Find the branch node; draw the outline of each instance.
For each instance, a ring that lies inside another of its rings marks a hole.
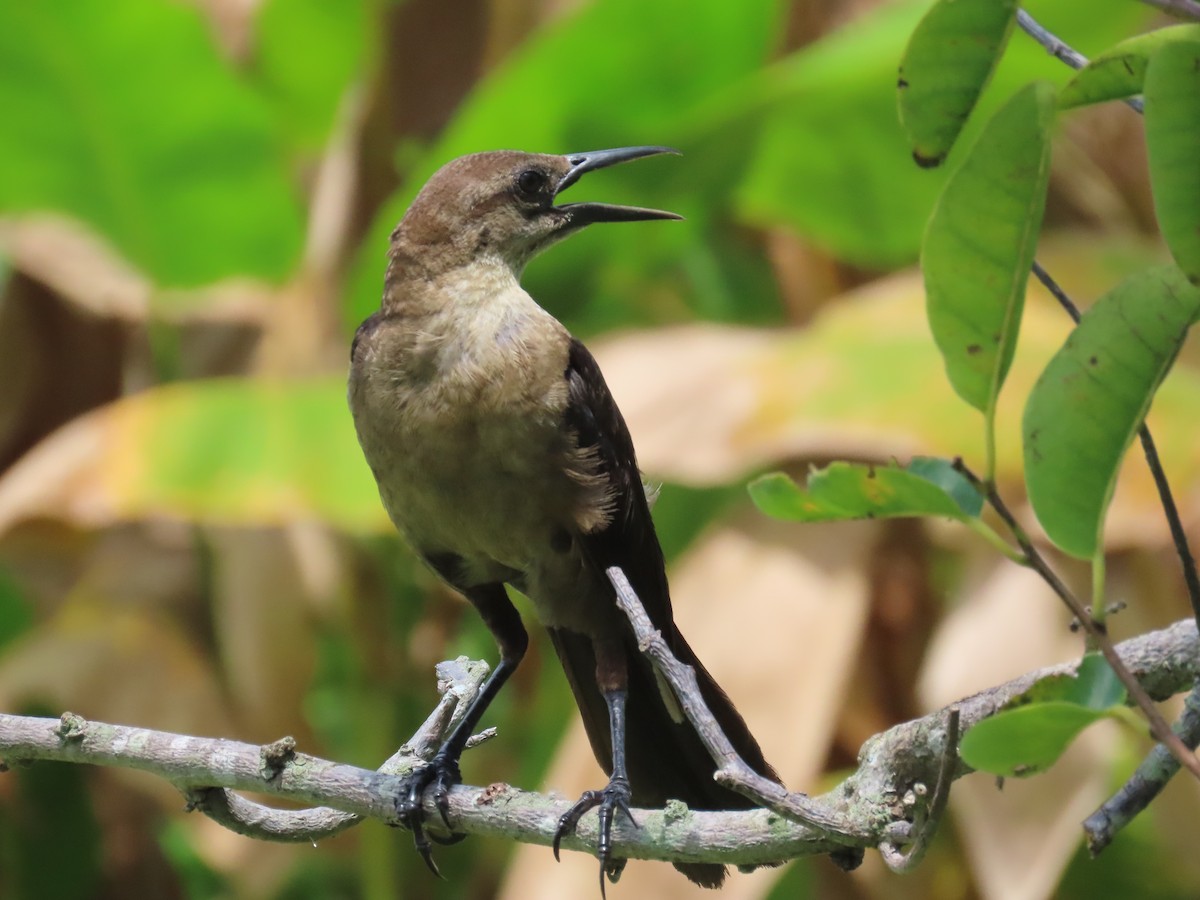
[[[296,756],[296,740],[291,736],[285,736],[260,748],[260,757],[262,764],[260,772],[264,780],[270,781],[275,779],[281,775],[286,765]]]
[[[85,737],[88,723],[85,718],[69,711],[63,713],[60,718],[60,723],[54,733],[64,742],[81,742]]]
[[[889,828],[889,839],[879,845],[880,853],[889,869],[898,872],[910,871],[921,861],[936,831],[948,803],[949,791],[957,767],[960,730],[960,710],[954,705],[947,712],[945,734],[934,791],[926,809],[917,808],[910,828],[911,844],[905,852],[900,850]],[[917,798],[928,791],[923,783],[917,783],[905,793],[904,806],[917,807]]]
[[[496,737],[498,733],[498,729],[492,726],[470,737],[465,744],[465,750],[472,749]]]
[[[829,858],[839,869],[845,872],[851,872],[858,868],[863,862],[865,851],[860,847],[843,847],[830,852]]]

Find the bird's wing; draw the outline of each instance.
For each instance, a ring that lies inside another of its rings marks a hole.
[[[677,629],[673,619],[662,551],[655,532],[629,431],[590,352],[579,341],[572,339],[566,373],[569,386],[567,421],[584,449],[595,447],[598,470],[612,481],[612,513],[603,525],[578,537],[586,560],[603,579],[606,567],[620,566],[636,591],[652,623],[679,660],[692,667],[705,702],[745,762],[762,775],[778,780],[742,717]],[[643,681],[641,690],[630,690],[630,723],[641,717],[649,744],[668,754],[676,769],[691,769],[687,773],[660,768],[639,782],[655,786],[700,808],[745,808],[750,802],[712,781],[713,764],[692,726],[679,722],[678,705],[667,699],[649,661],[642,656],[629,630],[630,679]],[[587,654],[573,650],[564,637],[555,642],[580,703],[597,756],[604,761],[606,750],[601,742],[608,726],[596,697],[591,698],[592,721],[588,721],[589,704],[571,669],[590,673],[594,666]],[[685,774],[691,786],[675,785]],[[630,752],[631,776],[636,753]]]
[[[607,483],[609,512],[590,530],[581,529],[580,543],[588,562],[597,568],[600,575],[610,566],[620,566],[640,598],[653,624],[671,642],[675,633],[663,554],[655,532],[632,440],[625,422],[592,355],[579,340],[571,339],[566,374],[568,385],[568,404],[565,421],[577,440],[580,450],[589,454],[594,472]]]

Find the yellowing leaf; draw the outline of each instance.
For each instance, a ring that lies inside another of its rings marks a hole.
[[[297,519],[320,519],[350,530],[385,530],[389,527],[369,471],[359,449],[345,399],[345,384],[340,378],[320,381],[268,383],[239,378],[179,383],[126,398],[72,422],[46,439],[0,480],[0,532],[21,518],[37,515],[58,516],[83,525],[98,526],[125,519],[160,516],[233,524],[277,524]]]

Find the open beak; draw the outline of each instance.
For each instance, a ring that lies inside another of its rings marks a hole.
[[[655,155],[666,154],[679,155],[678,151],[668,147],[652,146],[640,146],[570,154],[566,155],[571,167],[557,186],[556,195],[562,193],[588,172],[620,163]],[[571,213],[572,225],[580,226],[598,222],[634,221],[658,219],[679,220],[682,216],[666,211],[594,202],[560,204],[557,209]]]

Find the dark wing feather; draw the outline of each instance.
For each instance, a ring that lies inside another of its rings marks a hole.
[[[672,613],[662,551],[655,532],[631,437],[625,422],[592,355],[580,341],[572,338],[566,372],[569,394],[566,423],[582,447],[596,447],[600,473],[612,486],[614,511],[606,526],[583,535],[584,553],[600,571],[612,566],[620,566],[636,590],[652,622],[657,629],[673,631]]]
[[[739,713],[687,644],[674,624],[662,550],[655,532],[629,431],[590,352],[578,340],[571,341],[566,372],[569,394],[566,422],[581,450],[594,457],[609,486],[612,514],[599,526],[577,536],[586,562],[607,586],[605,569],[619,565],[634,588],[654,625],[680,660],[694,669],[702,694],[720,725],[746,763],[765,776],[778,780]],[[715,766],[695,729],[687,722],[674,721],[650,662],[640,651],[628,626],[624,643],[628,667],[627,730],[627,764],[633,799],[638,805],[659,806],[674,798],[700,809],[736,809],[752,807],[752,802],[714,781]],[[594,753],[606,771],[611,772],[611,748],[606,705],[594,679],[595,659],[590,639],[551,628],[550,635],[579,706]],[[725,867],[718,864],[678,864],[674,866],[699,886],[720,887],[725,877]]]
[[[653,624],[680,660],[694,668],[704,697],[721,726],[747,764],[765,776],[778,779],[739,713],[687,644],[674,623],[663,555],[656,535],[629,431],[594,358],[581,342],[572,339],[567,370],[569,402],[565,420],[583,447],[596,447],[601,471],[615,487],[614,514],[605,526],[578,537],[585,557],[601,579],[606,568],[619,565],[629,579]],[[676,749],[698,777],[692,780],[702,788],[688,796],[673,795],[701,808],[742,808],[750,805],[746,799],[719,786],[711,779],[714,767],[693,729],[687,723],[672,729]],[[657,737],[665,737],[665,722],[674,725],[660,696],[650,665],[638,649],[629,629],[630,680],[630,705],[641,704],[634,695],[634,681],[648,682],[644,694],[655,699],[656,709],[646,711],[646,723]],[[637,766],[630,751],[631,779]]]

